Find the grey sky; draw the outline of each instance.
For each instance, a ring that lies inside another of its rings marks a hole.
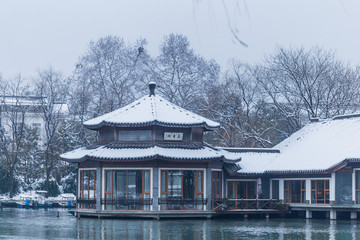
[[[252,63],[262,60],[265,53],[271,53],[277,45],[286,47],[290,46],[302,46],[309,47],[316,45],[335,50],[341,59],[355,65],[360,65],[360,0],[156,0],[112,0],[64,0],[60,1],[40,0],[10,0],[0,2],[0,72],[5,77],[10,77],[20,73],[26,77],[34,75],[36,71],[50,66],[67,74],[71,73],[78,58],[86,49],[90,41],[110,34],[122,36],[126,41],[133,42],[141,37],[146,38],[149,42],[147,49],[155,56],[163,36],[173,32],[186,34],[196,52],[208,59],[213,58],[225,67],[229,59],[233,58]],[[239,43],[231,32],[237,32],[236,36],[247,44],[247,49]]]

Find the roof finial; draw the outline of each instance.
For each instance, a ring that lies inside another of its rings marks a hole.
[[[156,84],[155,82],[149,82],[150,95],[149,96],[153,95],[154,96],[155,96],[155,92]]]

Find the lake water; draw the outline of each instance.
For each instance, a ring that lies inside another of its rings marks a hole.
[[[118,239],[167,239],[171,240],[204,239],[214,239],[218,240],[227,239],[360,239],[360,221],[352,220],[342,220],[332,221],[328,220],[284,219],[280,218],[267,220],[263,219],[227,219],[205,220],[135,220],[103,219],[85,218],[77,219],[65,211],[60,209],[60,218],[55,217],[57,209],[46,210],[6,209],[0,211],[0,239]]]

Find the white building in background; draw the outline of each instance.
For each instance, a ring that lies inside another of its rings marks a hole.
[[[44,112],[43,107],[47,105],[47,100],[45,97],[37,96],[11,96],[7,95],[5,96],[0,96],[0,120],[1,128],[4,129],[5,134],[11,135],[14,128],[19,127],[23,123],[28,127],[33,129],[37,129],[39,136],[40,141],[44,141],[46,138],[45,123]],[[68,108],[66,103],[58,103],[54,105],[54,110],[55,112],[59,111],[66,115],[68,112]]]

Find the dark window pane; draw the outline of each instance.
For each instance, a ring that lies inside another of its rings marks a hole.
[[[295,203],[301,203],[305,202],[305,181],[301,180],[288,180],[284,182],[284,184],[288,184],[289,188],[289,195],[288,200],[286,195],[285,194],[285,198],[286,202]],[[285,191],[283,192],[286,194]]]
[[[237,182],[237,199],[243,199],[247,198],[246,193],[246,182],[244,181],[239,181],[241,182]]]
[[[136,198],[142,198],[143,185],[143,181],[142,176],[143,178],[142,171],[143,170],[137,170],[136,173]]]
[[[84,190],[84,194],[83,194],[85,199],[88,199],[89,195],[88,188],[89,187],[88,184],[88,171],[82,171],[84,172],[83,181]]]
[[[95,198],[95,172],[94,170],[90,170],[89,173],[89,198]]]
[[[128,171],[128,198],[136,198],[136,171]]]
[[[113,183],[114,184],[113,189],[113,194],[114,198],[118,199],[122,198],[126,198],[126,170],[121,170],[117,171],[114,171],[113,176],[114,174],[114,178]]]
[[[152,140],[151,130],[123,130],[119,131],[119,141],[147,141]]]
[[[166,178],[167,172],[165,171],[161,171],[161,192],[167,192],[166,183]]]
[[[183,198],[186,199],[194,199],[195,187],[195,172],[193,171],[183,171]]]
[[[111,171],[107,171],[105,172],[106,174],[106,190],[104,191],[108,192],[111,192]]]
[[[203,173],[202,171],[198,171],[197,174],[197,192],[203,192]]]
[[[150,172],[148,171],[144,171],[144,192],[149,192],[150,190]]]
[[[247,198],[250,199],[256,199],[257,195],[257,182],[253,181],[248,181],[250,182],[246,182],[248,183],[247,190]]]
[[[236,185],[235,182],[228,182],[228,193],[227,191],[228,198],[232,199],[236,199],[235,194],[235,189]]]
[[[168,171],[168,191],[169,197],[181,197],[181,171],[173,170],[175,171]]]
[[[272,199],[279,199],[279,180],[272,180]]]

